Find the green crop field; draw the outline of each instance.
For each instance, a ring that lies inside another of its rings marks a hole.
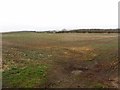
[[[83,88],[114,88],[118,87],[118,71],[117,67],[118,59],[118,34],[116,33],[62,33],[46,33],[24,32],[18,32],[16,33],[6,33],[2,34],[2,55],[3,79],[2,77],[3,84],[3,88],[7,88],[5,87],[12,88],[10,87],[15,88],[15,87],[20,88],[78,88],[76,87]]]

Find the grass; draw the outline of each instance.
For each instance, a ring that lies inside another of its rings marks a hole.
[[[65,33],[55,34],[45,33],[25,32],[21,32],[17,33],[6,33],[2,35],[3,40],[3,47],[2,51],[3,59],[3,87],[26,87],[30,88],[39,87],[60,87],[67,88],[71,87],[75,88],[75,87],[79,86],[83,88],[85,87],[96,88],[101,88],[101,85],[107,87],[114,87],[111,82],[110,83],[107,79],[112,77],[113,78],[117,77],[114,72],[113,74],[107,73],[108,69],[109,71],[113,71],[109,69],[118,59],[118,54],[117,56],[118,49],[118,45],[117,34],[115,33],[106,34],[102,33],[90,33],[85,34],[81,33]],[[84,72],[80,75],[74,76],[71,72],[76,70]],[[92,83],[88,85],[89,82],[94,82]],[[96,84],[99,83],[101,84]]]
[[[35,86],[38,87],[37,85],[39,81],[41,83],[39,84],[44,84],[46,80],[46,71],[47,67],[45,65],[41,65],[39,66],[28,66],[24,68],[12,67],[11,69],[4,72],[3,71],[3,75],[5,79],[3,79],[3,83],[6,83],[7,86],[7,83],[5,82],[9,82],[8,86],[15,87],[26,87],[30,88]]]

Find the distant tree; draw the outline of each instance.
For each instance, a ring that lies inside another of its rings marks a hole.
[[[52,33],[56,33],[56,30],[53,30]]]
[[[63,33],[67,32],[67,29],[62,29],[61,32]]]
[[[62,31],[67,31],[67,29],[62,29]]]

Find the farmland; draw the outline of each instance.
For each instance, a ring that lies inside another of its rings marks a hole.
[[[3,87],[8,87],[9,88],[14,87],[22,88],[20,87],[27,88],[79,88],[114,88],[118,87],[118,68],[116,63],[118,62],[118,34],[116,33],[62,33],[47,33],[25,32],[17,32],[15,33],[6,33],[2,34],[2,54],[3,82]]]

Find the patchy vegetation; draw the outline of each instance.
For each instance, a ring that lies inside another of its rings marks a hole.
[[[118,76],[118,70],[117,66],[118,58],[118,38],[117,33],[109,33],[111,34],[103,33],[47,33],[25,32],[19,32],[17,33],[4,33],[2,37],[3,37],[3,47],[2,51],[3,55],[3,87],[28,87],[33,88],[37,87],[46,88],[78,88],[76,87],[85,88],[115,88],[119,85],[118,79],[114,79],[119,77]]]
[[[4,78],[3,79],[3,83],[5,83],[5,87],[18,87],[16,88],[23,87],[30,87],[28,88],[32,87],[31,88],[35,86],[38,87],[39,87],[40,84],[44,84],[46,80],[46,68],[47,70],[46,66],[42,65],[38,66],[29,66],[24,68],[20,68],[14,67],[9,70],[8,70],[4,72],[3,73]]]

